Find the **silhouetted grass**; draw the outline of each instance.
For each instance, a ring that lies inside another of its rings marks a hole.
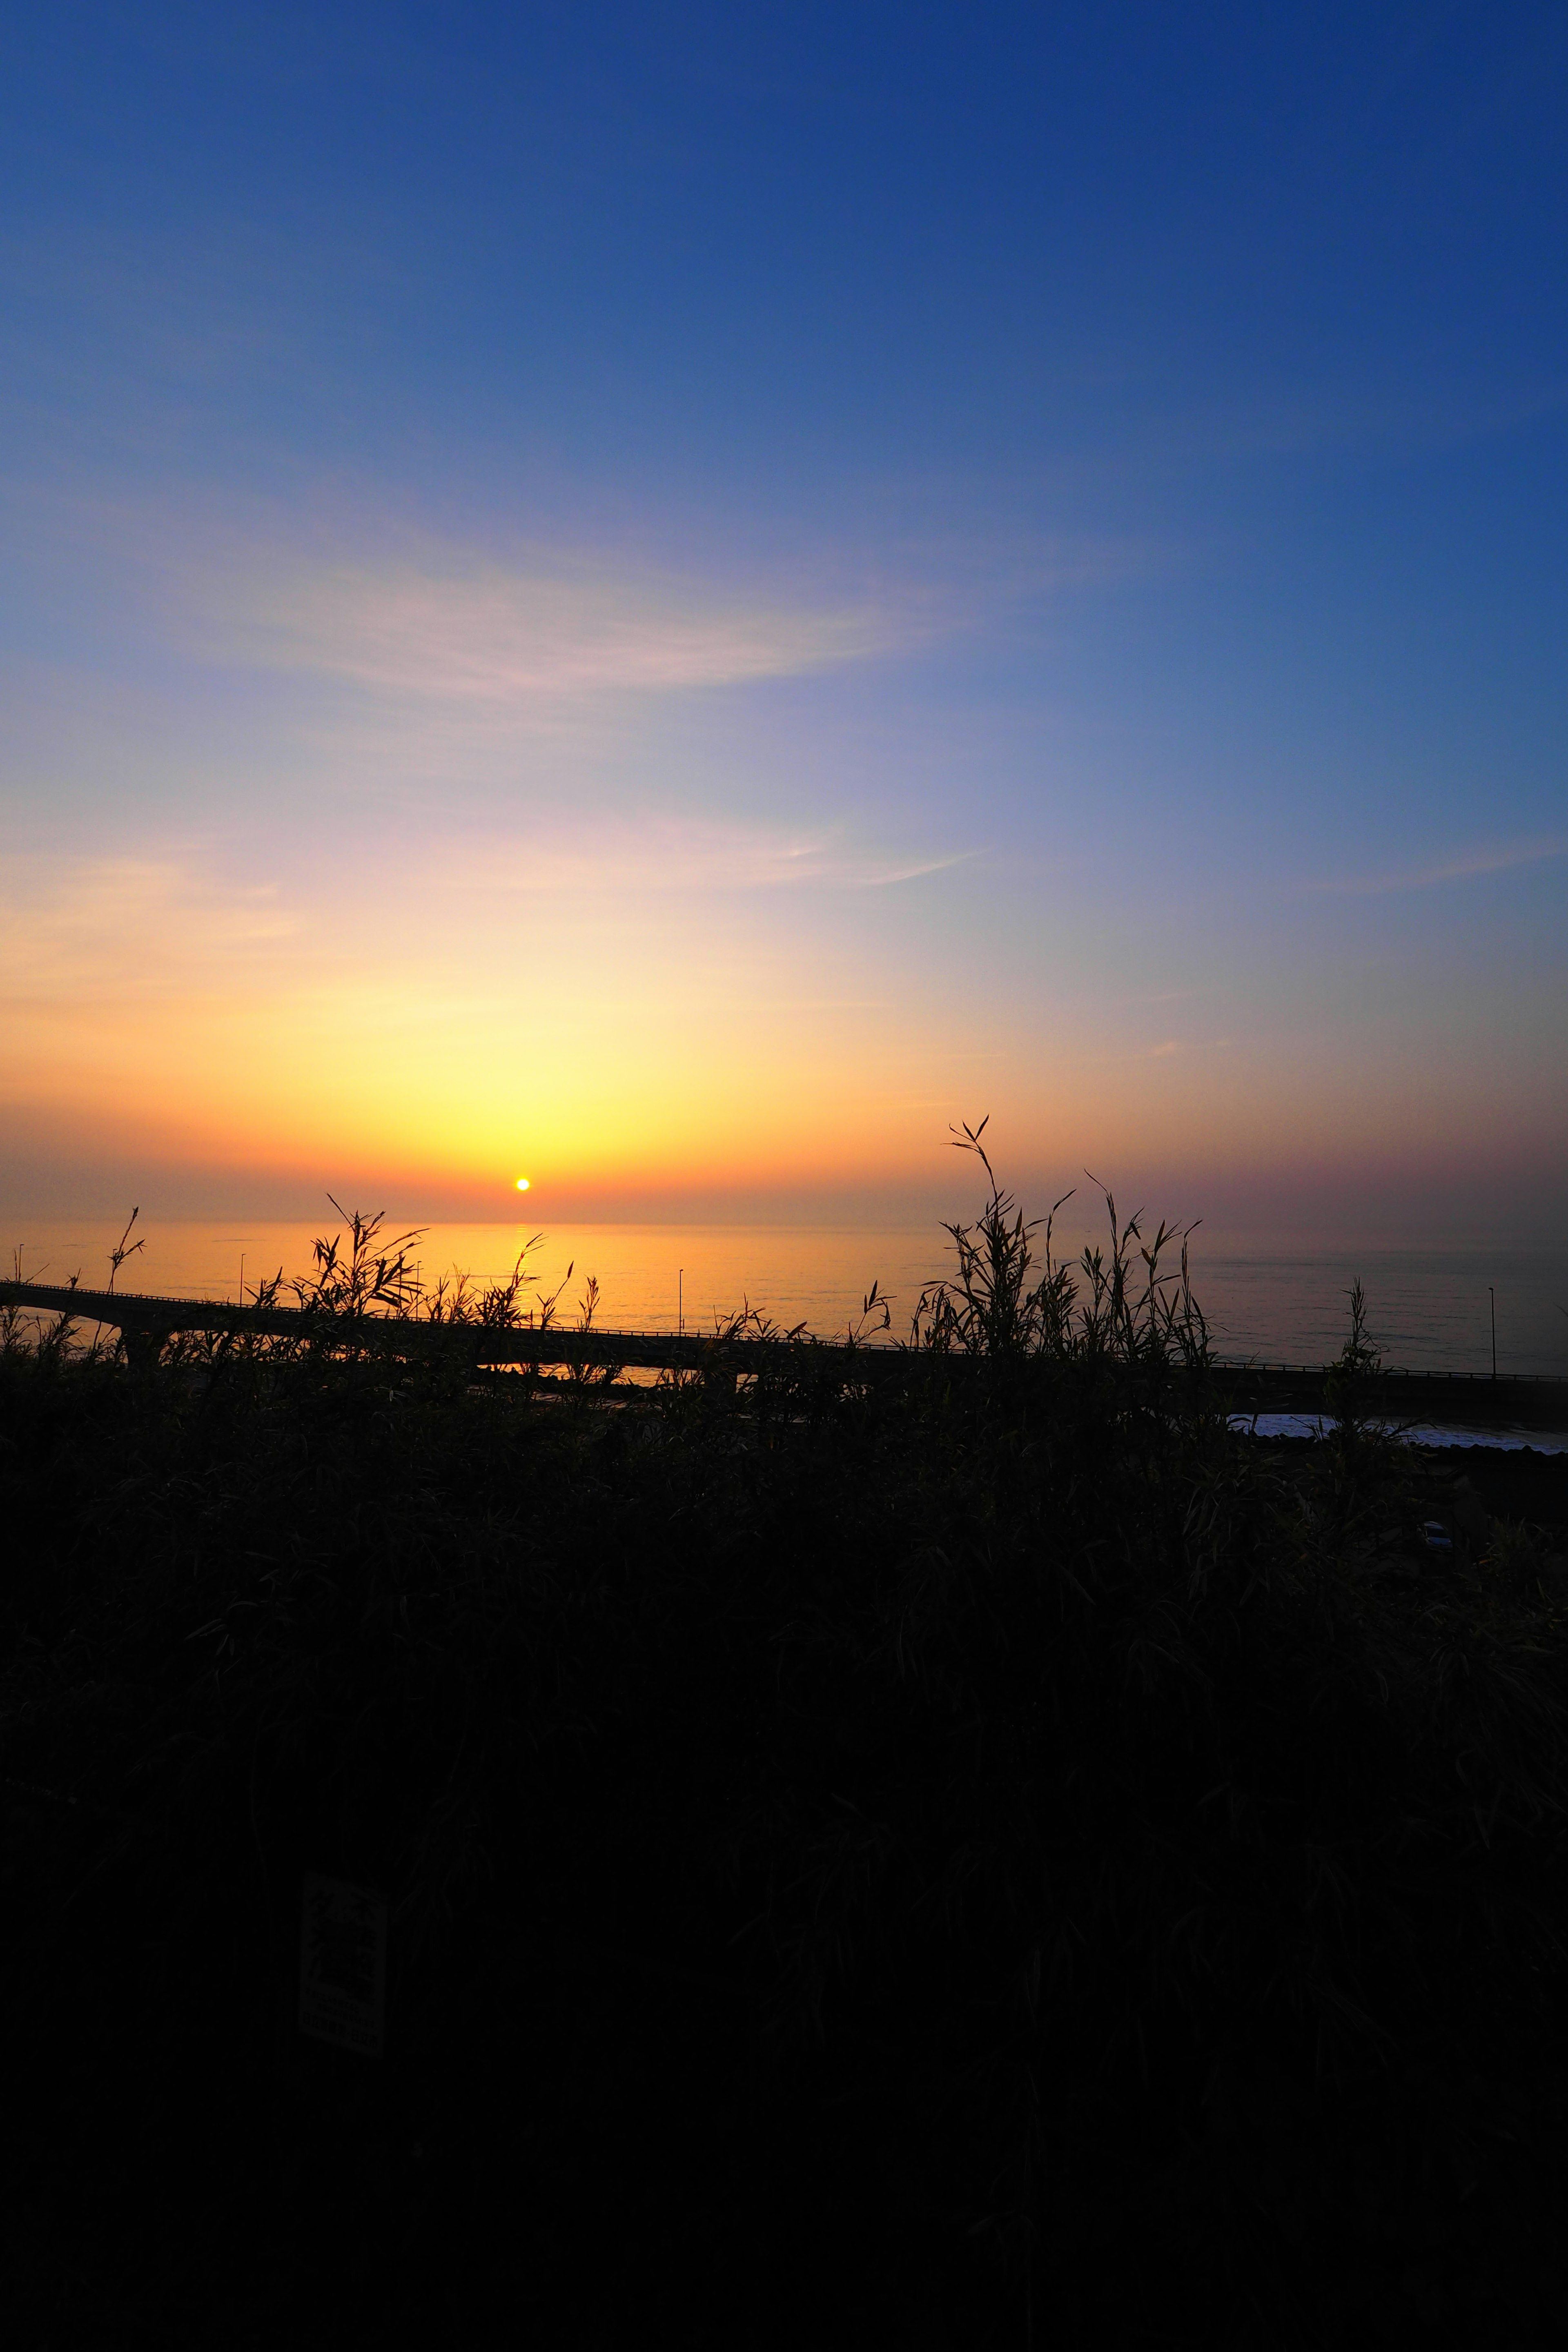
[[[1360,1409],[1376,1364],[1357,1299],[1331,1444],[1272,1450],[1233,1432],[1179,1236],[1110,1215],[1107,1245],[1064,1268],[985,1164],[979,1218],[952,1228],[953,1275],[918,1302],[899,1380],[831,1380],[805,1342],[756,1380],[681,1378],[607,1403],[599,1373],[546,1394],[527,1376],[475,1387],[451,1361],[387,1365],[331,1329],[378,1309],[460,1322],[558,1314],[527,1282],[419,1291],[400,1242],[357,1216],[294,1291],[321,1318],[309,1340],[184,1341],[148,1376],[56,1333],[0,1332],[9,2015],[16,2081],[12,2283],[54,2340],[300,2340],[307,2309],[473,2331],[483,2282],[567,2315],[545,2341],[1318,2343],[1452,2326],[1468,2343],[1548,2341],[1565,2315],[1546,2245],[1563,2169],[1563,1620],[1549,1531],[1486,1524]],[[380,2070],[300,2043],[290,2025],[301,1871],[373,1881],[393,1898],[390,2048]],[[1437,1512],[1456,1531],[1441,1564],[1417,1532]]]

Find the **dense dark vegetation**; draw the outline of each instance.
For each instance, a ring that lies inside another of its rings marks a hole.
[[[833,1383],[803,1344],[764,1381],[692,1378],[625,1398],[380,1360],[331,1342],[184,1345],[149,1370],[11,1324],[0,1359],[5,1775],[5,2301],[27,2345],[418,2341],[794,2346],[1560,2342],[1568,2305],[1554,2242],[1563,2195],[1564,1534],[1510,1519],[1365,1418],[1377,1369],[1357,1315],[1338,1375],[1333,1439],[1275,1449],[1232,1431],[1194,1303],[1131,1227],[1077,1270],[1036,1262],[1013,1203],[994,1190],[943,1294],[921,1303],[904,1379]],[[300,1883],[314,1868],[384,1886],[393,1910],[387,2056],[355,2061],[296,2033]],[[317,1270],[322,1307],[407,1300],[406,1270],[359,1246]],[[457,1313],[521,1313],[520,1288]]]

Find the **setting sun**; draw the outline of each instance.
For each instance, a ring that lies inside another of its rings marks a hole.
[[[516,1181],[516,1188],[521,1192],[527,1192],[530,1188],[530,1180],[525,1177],[520,1177]]]

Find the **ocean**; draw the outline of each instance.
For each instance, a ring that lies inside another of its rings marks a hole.
[[[1321,1363],[1339,1350],[1347,1328],[1349,1286],[1359,1277],[1365,1288],[1371,1333],[1392,1367],[1486,1374],[1491,1370],[1494,1304],[1497,1371],[1568,1378],[1568,1255],[1561,1250],[1301,1250],[1289,1243],[1205,1247],[1199,1234],[1192,1255],[1194,1286],[1222,1356],[1276,1363]],[[894,1336],[903,1336],[923,1286],[949,1268],[948,1245],[940,1227],[597,1223],[549,1226],[526,1260],[542,1297],[560,1288],[562,1309],[574,1312],[588,1274],[599,1279],[601,1328],[658,1331],[704,1328],[747,1303],[786,1328],[798,1324],[826,1339],[841,1335],[857,1316],[874,1279],[891,1306]],[[145,1246],[121,1271],[118,1287],[170,1296],[236,1299],[264,1276],[308,1272],[313,1238],[335,1223],[239,1221],[149,1221],[137,1226]],[[102,1286],[120,1225],[112,1221],[13,1219],[5,1254],[18,1253],[23,1278]],[[432,1224],[409,1251],[426,1283],[457,1267],[485,1282],[503,1277],[540,1227],[509,1222]]]

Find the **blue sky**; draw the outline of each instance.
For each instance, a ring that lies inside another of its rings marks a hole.
[[[87,7],[11,13],[0,114],[0,678],[6,833],[1,1192],[30,1208],[110,1205],[134,1182],[163,1204],[285,1210],[353,1175],[426,1213],[481,1213],[523,1164],[563,1213],[833,1213],[945,1201],[947,1120],[987,1111],[1021,1181],[1097,1171],[1230,1224],[1530,1238],[1564,1206],[1565,737],[1568,16],[1504,5],[890,8]]]

